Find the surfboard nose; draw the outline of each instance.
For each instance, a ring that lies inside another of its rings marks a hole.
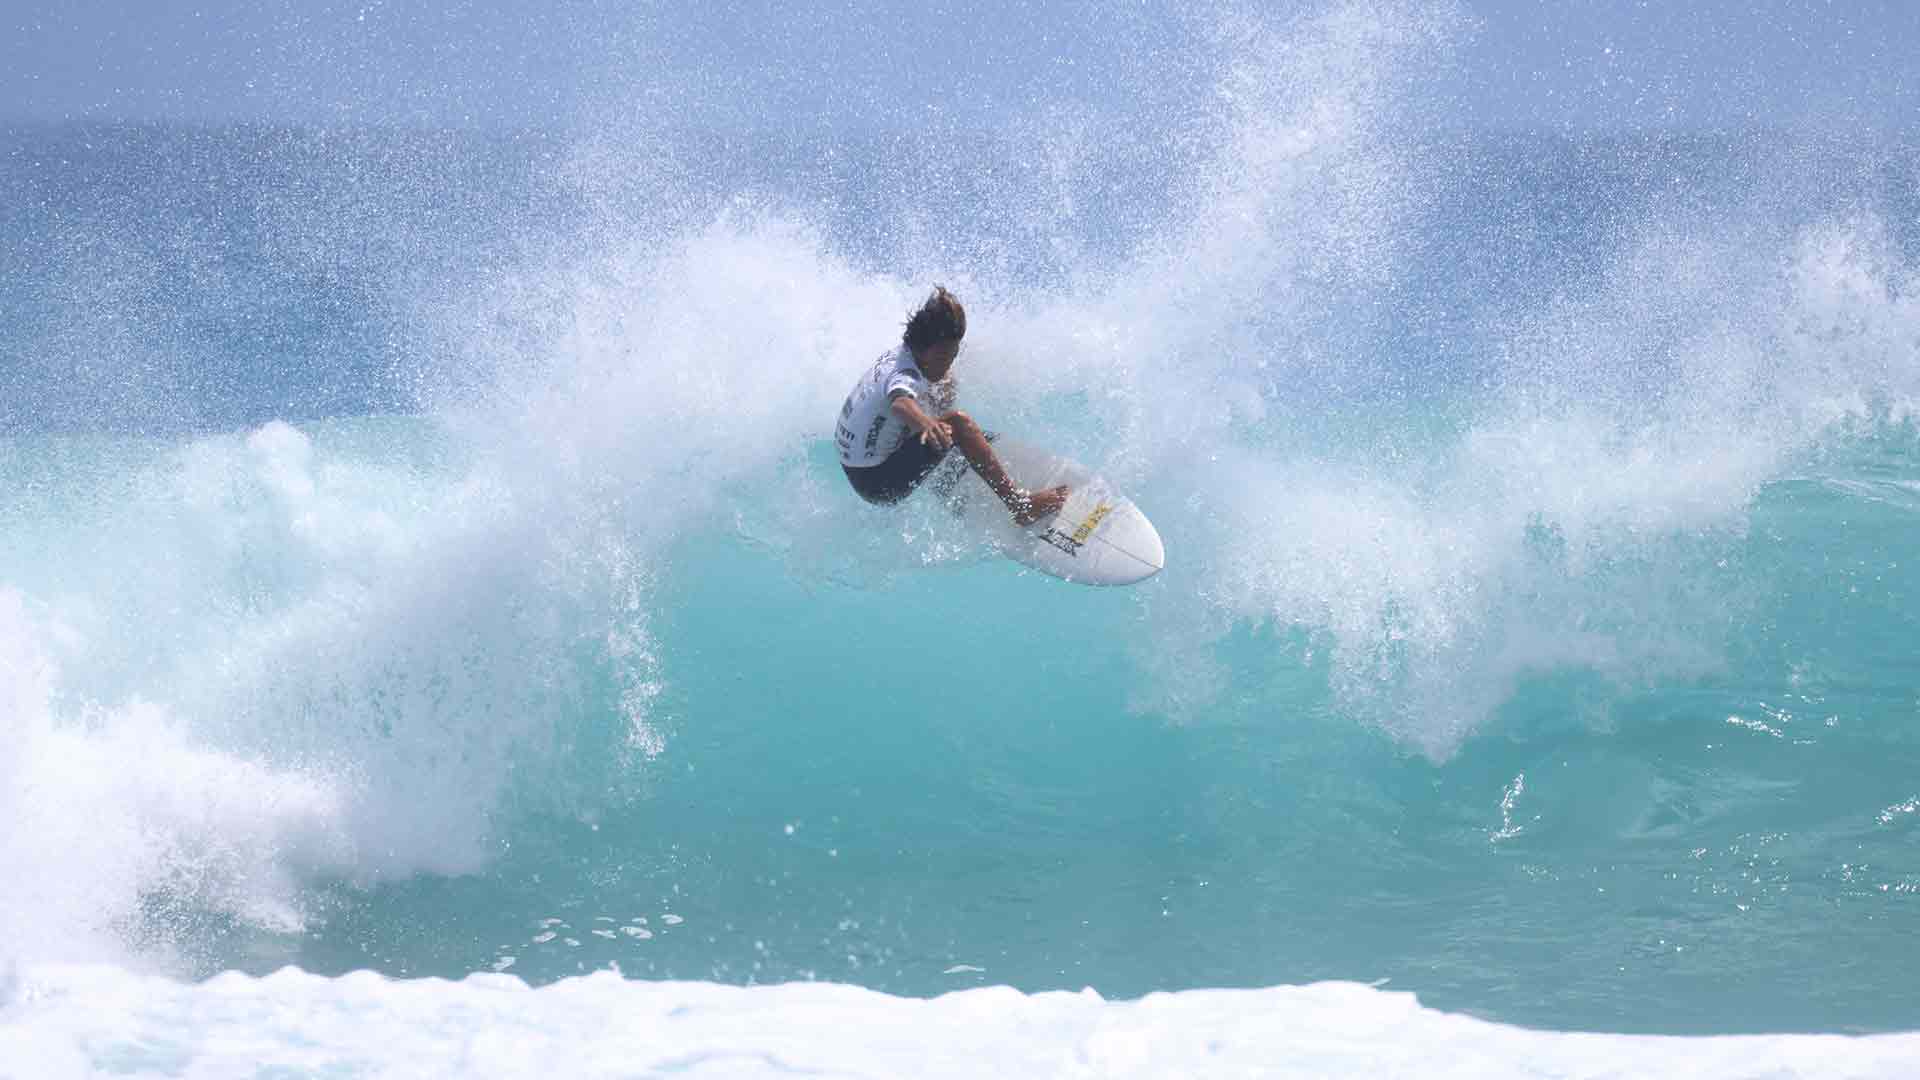
[[[1140,536],[1140,546],[1136,556],[1153,567],[1153,573],[1159,573],[1165,566],[1165,552],[1163,542],[1157,531],[1142,514],[1141,519],[1145,526]]]

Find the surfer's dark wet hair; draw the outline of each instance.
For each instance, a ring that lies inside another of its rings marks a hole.
[[[918,310],[913,313],[905,325],[902,342],[910,349],[916,351],[944,341],[957,341],[964,338],[966,331],[966,318],[965,309],[956,297],[942,286],[937,286]]]

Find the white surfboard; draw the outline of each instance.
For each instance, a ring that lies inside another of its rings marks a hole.
[[[995,437],[992,447],[1015,484],[1032,491],[1064,484],[1071,489],[1063,510],[1028,527],[1017,526],[1005,506],[955,450],[932,485],[950,507],[1006,556],[1032,568],[1069,581],[1093,585],[1128,585],[1144,580],[1165,567],[1164,546],[1155,528],[1142,512],[1103,478],[1076,462],[1006,437]]]

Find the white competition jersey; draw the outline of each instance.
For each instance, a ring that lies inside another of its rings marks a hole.
[[[843,406],[836,428],[836,440],[842,465],[853,467],[869,467],[882,464],[910,434],[909,425],[891,409],[893,399],[902,396],[914,397],[925,409],[932,410],[932,386],[916,365],[910,350],[903,344],[877,361],[855,386]]]

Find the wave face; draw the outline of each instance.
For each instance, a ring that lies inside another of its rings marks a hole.
[[[1174,92],[1120,117],[1049,102],[987,132],[936,119],[917,135],[702,132],[621,111],[586,134],[72,128],[8,132],[6,255],[0,450],[0,950],[22,963],[105,961],[186,975],[279,968],[411,976],[508,971],[537,985],[611,965],[632,976],[745,983],[825,978],[915,996],[986,983],[1109,994],[1385,977],[1437,1007],[1548,1027],[1699,1032],[1911,1027],[1917,893],[1920,522],[1920,161],[1911,145],[1877,134],[1441,135],[1420,92],[1471,28],[1453,9],[1353,3],[1278,23],[1233,18],[1190,32]],[[931,504],[865,508],[837,475],[829,430],[846,389],[936,279],[969,302],[962,403],[989,426],[1060,447],[1118,480],[1162,527],[1169,569],[1132,591],[1079,590],[998,562]]]

